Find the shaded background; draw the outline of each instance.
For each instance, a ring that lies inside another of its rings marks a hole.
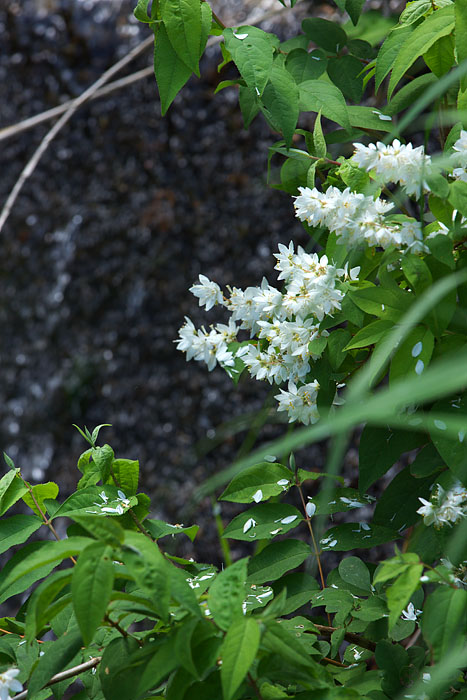
[[[153,516],[173,522],[197,522],[204,526],[202,557],[217,551],[209,500],[193,506],[193,491],[205,477],[231,464],[246,435],[248,445],[254,441],[256,431],[227,435],[251,424],[251,416],[241,423],[240,416],[260,409],[271,387],[246,378],[236,388],[220,368],[209,374],[205,366],[185,360],[172,343],[186,314],[197,324],[221,320],[214,312],[207,316],[187,289],[201,272],[220,283],[243,287],[259,284],[263,275],[275,283],[273,254],[279,242],[307,243],[307,236],[294,216],[291,197],[266,186],[267,147],[277,139],[259,118],[244,132],[234,89],[212,96],[217,82],[230,76],[228,71],[218,75],[219,48],[213,47],[202,60],[201,81],[193,77],[175,101],[166,118],[162,118],[153,76],[80,108],[52,144],[19,197],[1,237],[1,323],[0,445],[32,481],[57,480],[63,497],[73,491],[77,480],[76,459],[87,446],[71,425],[113,424],[100,435],[121,456],[140,460],[143,488],[153,496]],[[0,129],[77,96],[149,33],[131,16],[133,2],[80,0],[0,1],[0,84]],[[3,203],[29,157],[51,126],[47,123],[1,143],[0,199]],[[302,16],[311,12],[331,17],[333,3],[304,3],[261,26],[285,39],[297,33]],[[215,8],[227,24],[244,22],[250,11],[247,2],[223,2]],[[304,454],[301,465],[310,468],[323,466],[322,449],[313,445]],[[272,409],[273,422],[261,429],[260,440],[284,433]],[[150,50],[123,71],[123,76],[149,64]],[[259,11],[280,7],[276,0],[250,4]],[[348,455],[349,468],[355,468],[355,448]]]

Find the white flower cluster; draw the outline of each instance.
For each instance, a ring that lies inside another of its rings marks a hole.
[[[366,146],[359,143],[353,143],[356,149],[353,157],[359,167],[364,169],[368,172],[372,171],[385,182],[395,183],[400,185],[409,196],[413,195],[420,196],[422,190],[430,191],[425,179],[431,160],[430,156],[425,155],[423,146],[415,147],[411,144],[403,145],[396,138],[390,146],[380,142]]]
[[[430,501],[422,498],[419,498],[423,505],[417,511],[424,519],[424,524],[428,526],[434,524],[436,528],[440,528],[447,524],[451,525],[467,516],[467,488],[458,483],[447,492],[438,484],[436,492]]]
[[[177,348],[186,353],[187,360],[205,361],[210,371],[218,364],[234,373],[236,359],[241,358],[253,378],[279,384],[288,382],[288,391],[280,390],[278,411],[287,410],[290,422],[298,420],[306,424],[314,423],[319,418],[316,403],[319,382],[309,380],[308,376],[311,371],[311,362],[320,356],[309,350],[310,342],[328,333],[319,331],[319,324],[325,316],[340,310],[344,293],[340,287],[340,282],[347,279],[354,280],[358,278],[359,269],[338,269],[329,262],[326,256],[306,252],[299,246],[296,253],[292,242],[287,246],[280,244],[275,267],[279,272],[279,280],[285,281],[285,291],[281,292],[264,279],[260,287],[229,288],[229,298],[224,296],[219,286],[203,275],[199,275],[199,282],[189,289],[199,300],[199,304],[209,309],[216,305],[223,305],[231,314],[228,325],[220,324],[210,327],[209,331],[204,328],[196,329],[189,317],[178,333]],[[250,332],[250,339],[256,338],[256,342],[245,343],[234,352],[228,349],[242,329]]]
[[[453,170],[452,175],[457,179],[467,182],[467,131],[462,130],[459,139],[454,143],[453,148],[455,152],[452,157],[453,161],[460,166]]]
[[[406,246],[414,250],[422,246],[423,237],[421,224],[415,220],[407,220],[400,224],[388,223],[383,216],[394,206],[384,200],[353,192],[348,188],[342,191],[331,185],[324,193],[314,188],[298,188],[301,194],[295,198],[296,217],[312,226],[324,226],[337,235],[339,243],[351,246],[356,246],[363,242],[370,246],[377,246],[385,249],[391,246],[401,247]]]

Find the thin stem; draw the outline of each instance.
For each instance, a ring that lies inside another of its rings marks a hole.
[[[297,487],[299,492],[305,516],[305,519],[309,530],[313,545],[314,551],[317,561],[320,576],[321,586],[323,590],[325,587],[324,577],[321,565],[319,552],[316,541],[314,536],[313,529],[311,524],[311,520],[306,511],[306,505],[301,485],[297,483]]]
[[[382,185],[382,190],[391,201],[393,201],[396,206],[405,214],[410,217],[411,215],[407,208],[404,205],[397,201],[396,197],[394,195],[389,189],[386,185]]]
[[[102,657],[94,657],[83,663],[59,673],[53,676],[46,685],[45,687],[47,687],[76,676],[84,672],[97,666],[100,662]],[[24,700],[28,695],[28,690],[26,690],[14,696],[14,700]]]
[[[345,632],[344,639],[349,642],[357,645],[370,651],[374,652],[376,648],[376,643],[369,640],[354,633],[349,632]],[[314,627],[318,629],[322,635],[330,636],[337,628],[330,626],[325,626],[314,623]]]
[[[139,639],[135,637],[126,630],[120,626],[118,622],[112,620],[107,612],[103,619],[112,627],[118,631],[122,636],[126,638],[130,638],[134,639],[137,643],[139,647],[143,647],[143,642]]]
[[[254,690],[258,698],[258,700],[263,700],[260,690],[255,680],[251,674],[252,673],[248,673],[248,681]]]

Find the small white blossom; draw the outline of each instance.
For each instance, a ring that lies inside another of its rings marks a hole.
[[[10,696],[10,691],[16,693],[21,692],[23,688],[21,683],[15,678],[20,672],[18,668],[11,668],[6,671],[0,674],[0,700],[9,700]]]
[[[305,384],[298,388],[291,380],[288,384],[288,391],[282,390],[280,394],[275,396],[279,403],[278,411],[287,411],[289,416],[289,422],[300,421],[306,425],[315,423],[319,419],[319,415],[316,403],[319,388],[319,384],[316,380],[312,382]]]
[[[189,289],[199,300],[199,306],[205,306],[206,310],[210,310],[214,305],[219,304],[223,305],[224,301],[222,292],[218,284],[210,280],[204,275],[200,274],[199,276],[200,284],[195,284]]]
[[[407,610],[403,610],[401,616],[402,619],[409,621],[417,621],[418,616],[422,614],[422,610],[416,610],[413,603],[411,601],[408,605]]]

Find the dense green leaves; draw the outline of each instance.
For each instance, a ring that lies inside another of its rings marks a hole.
[[[208,603],[211,613],[217,625],[222,629],[227,630],[233,621],[243,616],[242,606],[245,596],[245,585],[247,574],[248,559],[244,558],[233,564],[218,575],[209,590]]]
[[[86,645],[90,643],[97,628],[100,624],[105,614],[112,590],[114,577],[114,565],[112,559],[112,548],[104,542],[95,542],[86,547],[79,557],[78,562],[73,571],[72,584],[72,589],[73,606],[83,640]]]
[[[222,658],[221,677],[224,700],[230,700],[239,686],[242,682],[255,658],[259,646],[260,636],[260,630],[257,622],[248,617],[241,617],[229,628],[221,649]]]

